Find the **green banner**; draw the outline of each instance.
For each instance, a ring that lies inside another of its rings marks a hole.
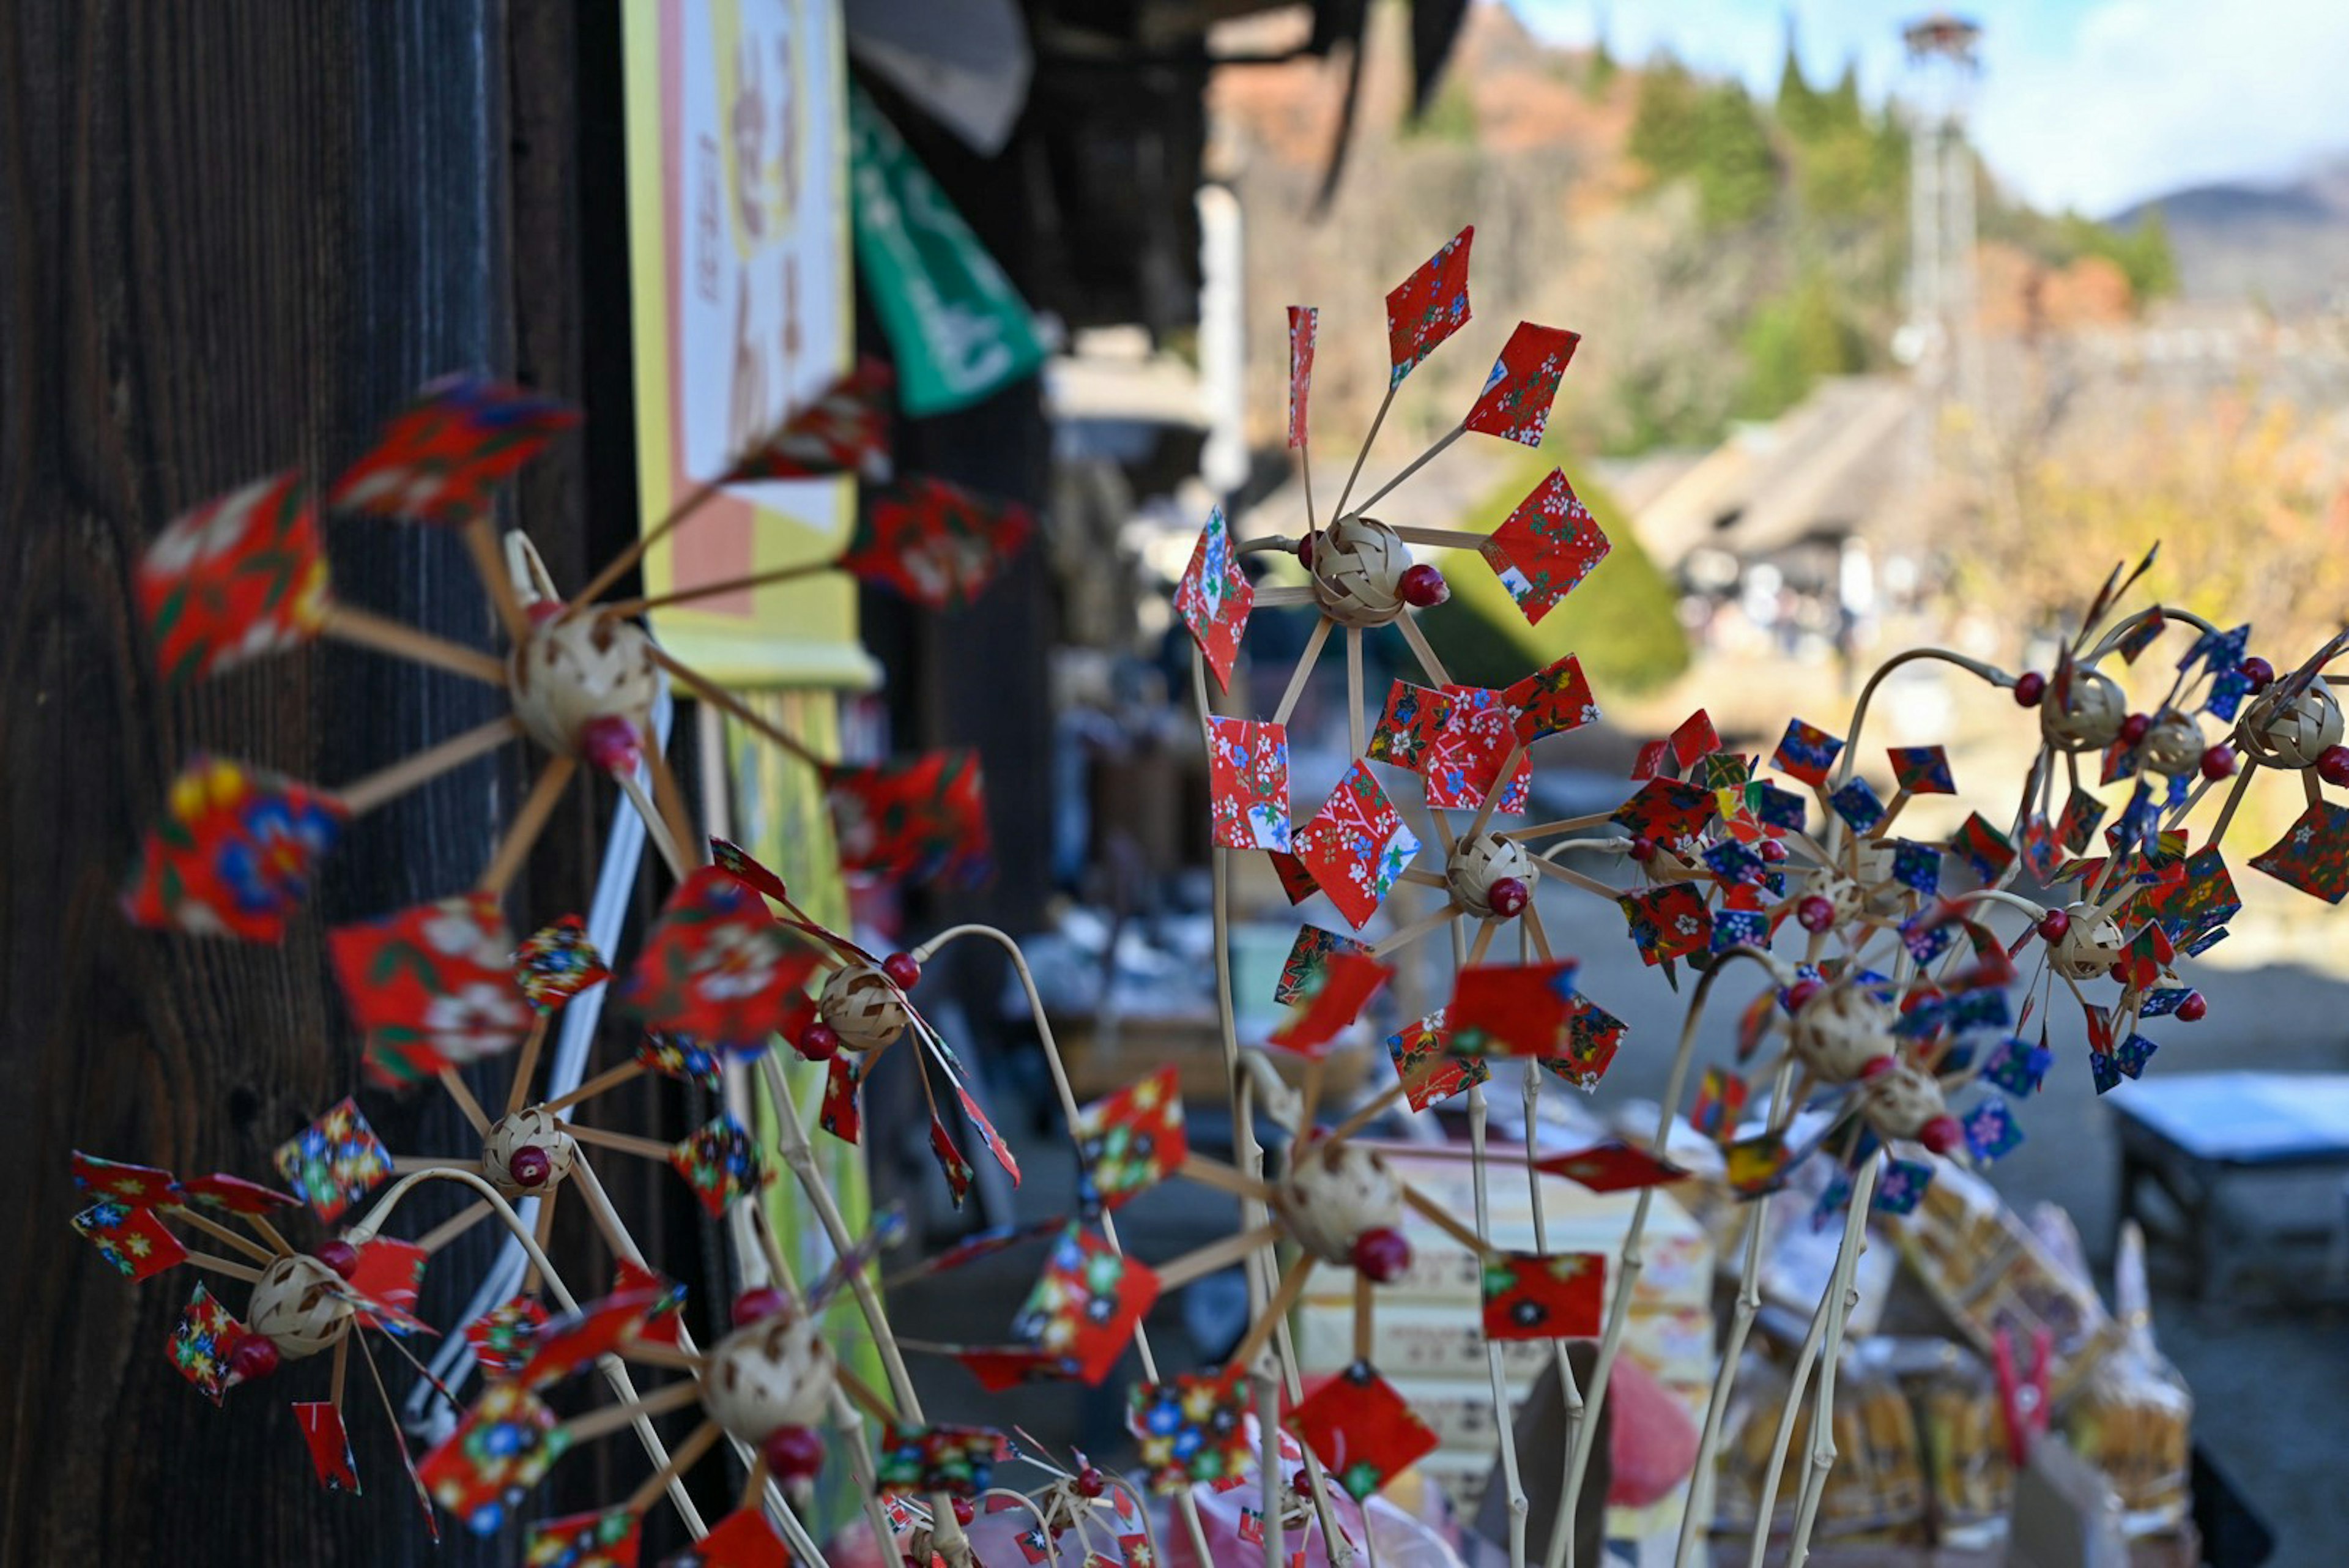
[[[854,244],[862,274],[895,356],[900,404],[908,414],[924,417],[968,406],[1040,369],[1047,352],[1030,311],[999,267],[892,127],[862,91],[853,91],[849,109]]]

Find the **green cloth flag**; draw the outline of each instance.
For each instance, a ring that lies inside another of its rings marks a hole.
[[[1040,369],[1048,352],[1027,306],[936,184],[864,93],[855,91],[849,105],[854,244],[865,283],[895,353],[901,406],[910,416],[927,416],[966,407]]]

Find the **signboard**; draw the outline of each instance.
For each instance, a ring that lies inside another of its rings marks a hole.
[[[853,284],[849,267],[844,56],[836,0],[636,0],[624,7],[630,261],[641,527],[647,530],[847,369],[853,354]],[[869,685],[875,671],[856,641],[854,584],[838,574],[821,574],[654,610],[655,632],[685,660],[732,685]],[[849,480],[761,483],[728,486],[645,556],[645,591],[651,597],[835,557],[854,524],[854,493]]]

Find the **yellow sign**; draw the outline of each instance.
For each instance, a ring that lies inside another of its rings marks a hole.
[[[639,0],[624,7],[628,201],[640,526],[648,530],[848,368],[853,353],[843,44],[835,0]],[[654,611],[657,636],[688,662],[730,685],[867,686],[876,672],[856,640],[854,585],[842,574],[823,573]],[[854,525],[852,481],[770,482],[726,486],[645,556],[645,592],[654,597],[835,557]]]

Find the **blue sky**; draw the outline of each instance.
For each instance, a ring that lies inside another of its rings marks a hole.
[[[2349,95],[2340,85],[2349,57],[2349,0],[1982,0],[1952,8],[1983,26],[1983,67],[1971,110],[1977,142],[2002,182],[2043,206],[2074,206],[2099,216],[2136,200],[2196,182],[2288,178],[2323,156],[2349,152]],[[1904,67],[1898,25],[1932,7],[1852,0],[1506,0],[1534,32],[1555,42],[1588,44],[1602,24],[1618,57],[1636,61],[1661,47],[1706,69],[1738,75],[1763,91],[1775,88],[1789,14],[1812,80],[1830,79],[1851,58],[1871,99],[1900,83]]]

